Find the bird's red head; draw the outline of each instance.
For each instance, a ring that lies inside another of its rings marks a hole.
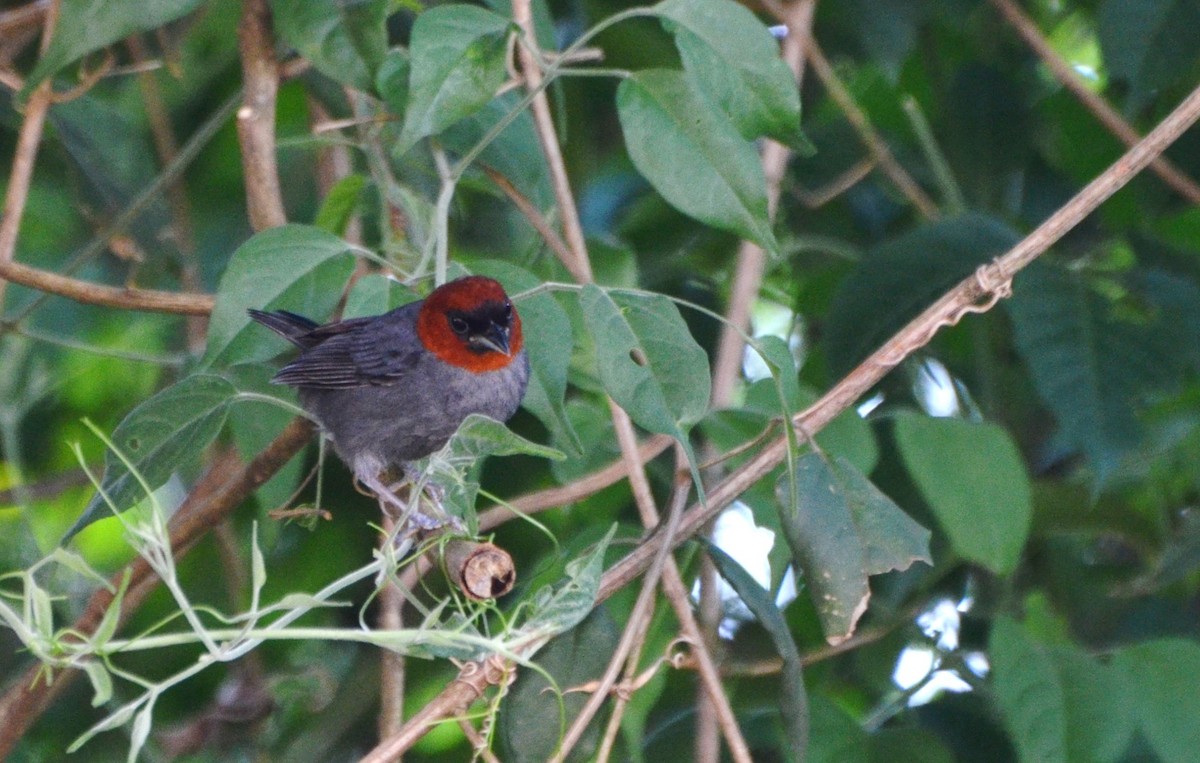
[[[424,347],[449,364],[477,373],[499,370],[510,364],[524,346],[520,317],[499,282],[481,276],[469,276],[449,282],[434,290],[424,301],[417,317],[417,334]]]

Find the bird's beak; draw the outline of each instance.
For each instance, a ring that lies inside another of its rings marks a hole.
[[[508,327],[492,323],[484,333],[477,334],[472,337],[473,342],[481,347],[506,355],[510,355],[510,331]]]

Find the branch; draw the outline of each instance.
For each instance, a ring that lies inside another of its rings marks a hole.
[[[259,231],[285,224],[286,219],[278,175],[275,151],[275,117],[279,70],[275,59],[270,12],[267,0],[245,0],[238,30],[239,51],[241,55],[244,81],[244,101],[237,113],[237,125],[244,166],[248,213],[253,230]]]
[[[19,132],[8,183],[0,226],[0,267],[13,264],[17,240],[47,113],[54,99],[51,80],[48,78],[35,89],[25,105],[25,116]],[[54,31],[59,14],[59,4],[56,0],[47,8],[40,48],[44,54]],[[2,314],[6,281],[0,279],[0,314]]]
[[[73,278],[15,262],[0,260],[0,295],[5,282],[11,282],[84,303],[132,310],[200,316],[207,316],[213,309],[214,297],[206,294],[181,293],[101,285]]]
[[[1199,86],[1153,131],[1008,252],[957,285],[898,332],[814,404],[794,417],[793,425],[810,438],[865,394],[897,364],[929,342],[941,327],[953,325],[967,313],[987,311],[1009,290],[1013,276],[1037,258],[1140,172],[1200,118],[1200,90]],[[676,543],[693,536],[716,514],[782,462],[786,453],[786,439],[781,436],[709,492],[707,505],[694,504],[684,515]],[[647,569],[661,541],[656,534],[607,571],[602,578],[598,600],[606,599]]]
[[[1045,64],[1059,83],[1070,91],[1101,124],[1128,147],[1132,147],[1140,140],[1140,136],[1130,124],[1098,94],[1087,88],[1079,75],[1051,46],[1040,32],[1033,20],[1029,18],[1013,0],[990,0],[1000,13]],[[1200,186],[1164,157],[1156,157],[1148,167],[1168,185],[1193,204],[1200,204]]]

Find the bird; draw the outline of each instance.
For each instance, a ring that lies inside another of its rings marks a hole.
[[[423,299],[376,316],[347,319],[323,325],[287,310],[248,310],[250,317],[300,348],[300,355],[276,372],[271,382],[296,387],[302,407],[316,420],[360,485],[375,495],[384,509],[390,507],[418,520],[420,512],[411,512],[382,478],[398,466],[411,479],[410,463],[441,449],[469,415],[478,413],[503,422],[511,418],[522,402],[530,372],[520,316],[502,286],[490,277],[468,276],[445,283]]]

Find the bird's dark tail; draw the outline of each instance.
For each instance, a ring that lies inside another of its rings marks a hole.
[[[298,347],[307,348],[320,343],[321,338],[312,337],[310,333],[320,325],[305,317],[284,310],[270,311],[264,311],[249,309],[248,313],[252,319],[267,327]]]

